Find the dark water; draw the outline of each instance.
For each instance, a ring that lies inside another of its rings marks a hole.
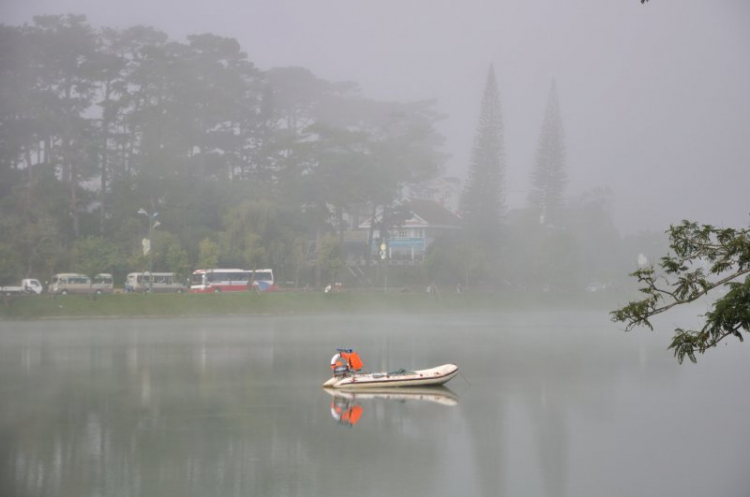
[[[624,334],[602,313],[557,312],[435,316],[266,317],[175,320],[121,320],[0,323],[0,495],[7,496],[528,496],[750,496],[747,456],[750,452],[750,345],[734,343],[711,352],[696,365],[678,365],[665,348],[674,323],[665,320],[661,333],[640,331]],[[448,384],[449,389],[415,397],[359,396],[335,399],[319,387],[329,374],[328,362],[336,346],[357,347],[370,371],[429,367],[448,362],[459,364],[463,373]]]

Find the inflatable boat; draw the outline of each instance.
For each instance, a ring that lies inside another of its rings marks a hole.
[[[392,372],[368,373],[355,373],[342,376],[334,376],[323,384],[323,388],[344,389],[359,389],[363,390],[368,389],[443,385],[449,381],[458,374],[459,368],[452,364],[445,364],[434,368],[412,371],[401,370]]]

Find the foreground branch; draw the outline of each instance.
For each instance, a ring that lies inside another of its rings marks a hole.
[[[750,273],[750,239],[748,230],[718,229],[708,225],[699,226],[695,223],[684,221],[681,225],[673,226],[668,230],[670,246],[676,255],[663,257],[659,266],[664,275],[659,277],[653,267],[641,268],[632,274],[642,286],[640,290],[647,298],[633,302],[611,313],[613,321],[626,323],[626,332],[637,326],[646,326],[653,330],[650,318],[663,313],[677,306],[694,302],[718,287],[728,287],[728,292],[714,303],[711,311],[706,314],[706,322],[700,331],[677,329],[670,347],[681,364],[686,355],[692,362],[696,362],[696,353],[703,353],[729,336],[743,340],[742,331],[750,331],[750,276],[742,282],[734,281]],[[719,277],[714,281],[709,280],[709,276]],[[706,264],[710,265],[705,275],[704,268]],[[673,276],[674,280],[670,281],[668,276]],[[700,266],[691,270],[692,265]]]

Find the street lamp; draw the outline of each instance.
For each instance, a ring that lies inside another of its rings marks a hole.
[[[149,255],[149,293],[153,293],[153,278],[152,274],[153,270],[153,261],[152,238],[153,229],[157,227],[159,223],[156,219],[158,212],[150,213],[142,208],[138,210],[138,214],[145,215],[149,220],[148,243],[143,242],[144,255]]]
[[[384,264],[384,293],[387,293],[388,268],[388,246],[385,241],[380,244],[380,257]]]

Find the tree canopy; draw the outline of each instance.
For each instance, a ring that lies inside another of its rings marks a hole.
[[[696,362],[696,353],[702,354],[728,337],[735,337],[743,342],[743,333],[750,331],[750,275],[750,229],[719,228],[684,220],[680,225],[670,227],[668,232],[672,253],[662,257],[657,269],[649,265],[640,268],[632,274],[638,281],[645,297],[611,313],[613,321],[626,323],[626,331],[638,326],[646,326],[653,329],[650,319],[677,306],[690,303],[707,296],[712,291],[721,295],[711,304],[711,310],[705,313],[705,324],[698,330],[676,328],[670,347],[681,364],[686,355],[692,362]]]
[[[403,186],[434,177],[442,169],[441,136],[436,132],[434,102],[383,102],[366,99],[355,82],[328,82],[299,67],[258,70],[235,39],[205,33],[190,35],[178,42],[157,29],[138,26],[123,29],[95,28],[79,15],[37,16],[32,23],[21,26],[0,25],[0,226],[7,235],[0,240],[0,279],[12,280],[31,275],[44,278],[55,272],[77,268],[85,272],[143,270],[140,243],[147,229],[137,211],[144,207],[159,214],[160,227],[154,234],[154,269],[195,267],[200,261],[245,266],[274,266],[279,277],[297,274],[322,260],[315,250],[299,252],[300,239],[314,240],[343,228],[334,216],[362,204],[387,205],[400,196]]]
[[[552,82],[535,161],[531,174],[531,189],[529,193],[529,203],[541,225],[559,226],[563,214],[564,200],[564,188],[567,181],[565,168],[566,154],[564,131],[557,95],[556,82]]]
[[[503,126],[501,108],[494,67],[490,65],[481,103],[479,119],[470,161],[466,186],[461,198],[461,213],[469,229],[477,232],[484,233],[492,240],[497,240],[502,215],[505,209],[504,194],[505,154],[503,136]]]
[[[428,183],[441,173],[445,157],[436,124],[442,119],[433,100],[397,102],[368,99],[355,82],[327,82],[301,66],[260,70],[235,39],[202,32],[177,41],[155,28],[137,26],[121,29],[91,27],[83,16],[40,16],[24,26],[0,26],[0,231],[0,284],[32,276],[43,280],[60,271],[111,272],[119,283],[129,271],[146,271],[150,261],[141,251],[150,226],[137,211],[159,212],[151,246],[154,270],[187,273],[191,268],[216,266],[273,267],[278,280],[302,285],[351,274],[359,282],[372,282],[371,259],[375,224],[381,238],[397,237],[406,215],[397,208],[407,187],[417,186],[438,202],[446,201],[458,182]],[[409,275],[427,282],[479,288],[541,289],[566,292],[609,277],[607,271],[622,245],[605,208],[595,201],[577,205],[561,201],[563,180],[554,183],[557,203],[545,199],[544,206],[561,204],[559,230],[544,229],[527,214],[533,209],[506,209],[505,152],[500,101],[494,69],[490,67],[483,93],[476,136],[469,163],[469,178],[462,198],[463,232],[435,241],[423,231],[426,264],[409,267]],[[554,91],[540,148],[562,164],[564,158],[559,111]],[[368,236],[357,232],[347,241],[345,231],[377,216]],[[366,270],[341,271],[342,258],[353,253]],[[618,250],[597,251],[602,242]]]

